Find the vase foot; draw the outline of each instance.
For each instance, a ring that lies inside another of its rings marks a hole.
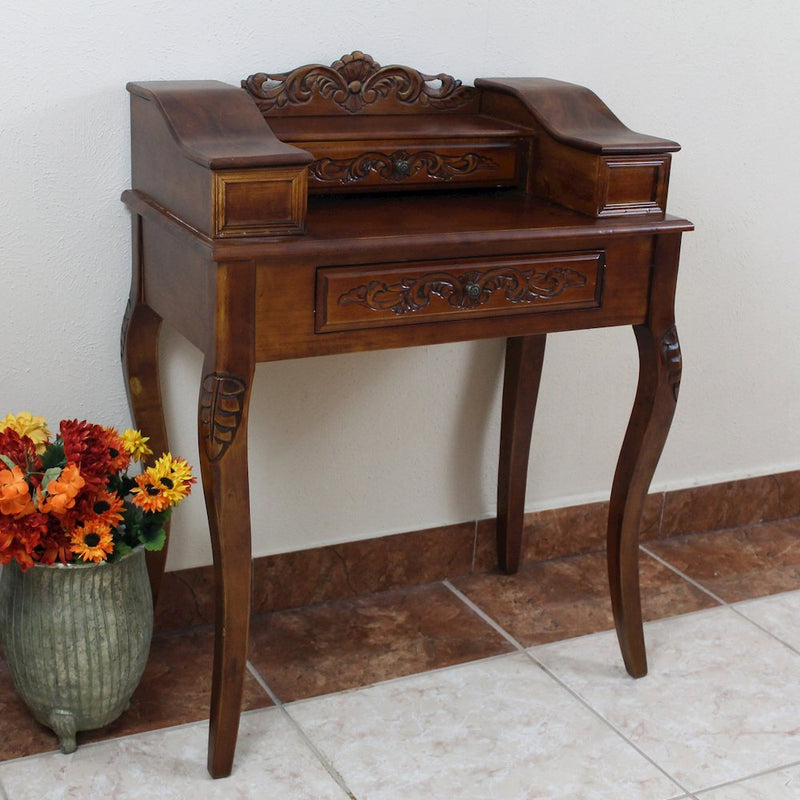
[[[71,711],[60,709],[54,709],[49,716],[49,726],[57,735],[59,739],[61,752],[66,754],[73,753],[77,749],[76,736],[77,730],[75,717]]]

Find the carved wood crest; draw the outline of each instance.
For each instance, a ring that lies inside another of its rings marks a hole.
[[[329,67],[321,64],[310,64],[285,73],[255,73],[242,81],[242,87],[254,97],[262,113],[289,111],[296,107],[304,107],[301,113],[318,113],[337,109],[347,113],[385,113],[392,110],[411,111],[452,110],[462,110],[477,98],[476,91],[471,87],[462,87],[460,81],[447,74],[428,75],[406,66],[394,65],[383,67],[370,56],[359,50],[343,56]]]

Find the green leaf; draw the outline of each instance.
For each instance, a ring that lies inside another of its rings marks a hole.
[[[48,470],[55,467],[59,467],[63,468],[66,464],[66,458],[64,450],[63,441],[59,438],[47,446],[42,456],[42,464],[45,470]]]
[[[113,552],[111,557],[109,560],[112,562],[116,561],[120,559],[124,556],[131,552],[132,548],[124,541],[116,541]]]
[[[3,454],[0,454],[0,459],[9,469],[13,470],[13,468],[17,466],[9,457]]]
[[[146,549],[152,551],[157,551],[163,548],[166,542],[166,532],[163,527],[154,532],[150,530],[145,534],[143,533],[140,537]]]
[[[59,478],[62,472],[62,467],[51,467],[45,471],[42,479],[41,488],[44,492],[50,482]]]

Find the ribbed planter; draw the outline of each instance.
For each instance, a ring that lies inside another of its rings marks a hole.
[[[3,567],[0,576],[0,631],[5,657],[15,688],[38,721],[57,733],[63,753],[76,750],[76,731],[101,727],[113,721],[125,710],[142,674],[148,657],[153,625],[152,601],[143,548],[137,548],[119,561],[110,564],[34,566],[23,573],[15,561]]]

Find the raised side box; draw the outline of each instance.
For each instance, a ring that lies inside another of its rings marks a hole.
[[[501,316],[580,308],[600,308],[605,258],[603,250],[570,253],[505,256],[488,259],[467,259],[370,265],[355,267],[322,267],[317,270],[316,329],[317,333],[450,320],[459,315]]]
[[[670,155],[655,155],[653,156],[625,156],[604,158],[600,164],[599,185],[599,203],[598,216],[607,216],[628,213],[665,213],[666,206],[670,161]]]
[[[307,168],[303,166],[254,170],[236,170],[214,171],[213,176],[213,236],[220,238],[298,234],[304,233],[307,203]]]

